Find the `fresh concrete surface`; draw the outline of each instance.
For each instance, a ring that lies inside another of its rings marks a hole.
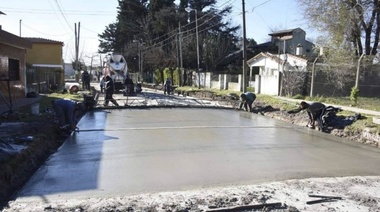
[[[336,138],[305,128],[296,126],[255,114],[224,109],[123,109],[90,112],[85,115],[79,124],[80,131],[73,134],[56,153],[52,155],[49,159],[19,192],[17,201],[41,201],[48,202],[55,198],[63,199],[70,198],[113,196],[165,191],[174,191],[219,186],[244,185],[290,179],[298,179],[314,177],[328,177],[380,175],[379,163],[380,155],[378,150],[347,142],[336,142]]]

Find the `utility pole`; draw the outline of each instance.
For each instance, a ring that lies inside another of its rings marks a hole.
[[[143,49],[144,51],[146,50],[142,48],[144,48],[143,44],[144,45],[143,41],[141,44],[140,53],[141,58],[140,65],[141,66],[140,69],[141,83],[144,81],[143,70],[144,58],[144,54]]]
[[[140,40],[133,40],[134,43],[137,43],[138,51],[138,64],[139,74],[138,81],[141,82],[142,82],[142,67],[143,69],[142,62],[143,64],[142,57],[142,53],[141,49],[142,45],[142,41]]]
[[[247,84],[246,80],[247,70],[247,60],[246,37],[246,30],[245,13],[245,2],[246,1],[242,0],[242,4],[243,20],[243,55],[243,66],[242,87],[242,92],[246,92]]]
[[[313,97],[314,93],[314,89],[315,73],[315,65],[320,56],[319,54],[315,59],[313,63],[312,69],[311,82],[310,93],[310,97]]]
[[[89,73],[91,77],[91,82],[93,78],[92,75],[93,65],[92,67],[93,63],[93,60],[94,56],[95,56],[97,55],[92,55],[91,57],[90,66],[90,73]]]
[[[178,33],[175,39],[176,39],[176,52],[177,66],[177,70],[179,74],[179,79],[180,77],[180,63],[179,48],[179,33]],[[174,79],[172,76],[172,81],[174,84]],[[172,73],[175,71],[171,72],[173,77],[174,74]],[[179,84],[180,86],[180,83]]]
[[[197,9],[193,9],[189,7],[188,6],[185,10],[188,12],[192,11],[193,10],[195,11],[195,15],[196,29],[196,43],[197,47],[196,45],[197,53],[197,67],[198,83],[198,88],[199,90],[201,86],[200,83],[201,83],[200,80],[200,58],[199,47],[199,43],[198,26],[198,13]]]
[[[314,89],[315,73],[315,67],[318,60],[323,54],[323,47],[320,47],[320,51],[318,56],[315,59],[313,63],[312,69],[311,82],[310,93],[310,97],[313,97],[314,93]]]
[[[21,38],[21,27],[22,19],[20,19],[19,24],[19,35]]]
[[[99,52],[100,67],[101,71],[100,69],[100,74],[98,71],[97,79],[98,77],[98,82],[100,82],[100,78],[103,77],[103,65],[102,56]]]
[[[78,29],[77,26],[76,22],[75,24],[75,65],[76,65],[75,69],[78,69],[79,65],[79,46],[80,30],[80,22],[78,24]],[[79,82],[79,75],[78,71],[80,70],[76,70],[76,82]]]
[[[139,73],[139,77],[138,81],[140,82],[141,78],[141,48],[140,50],[141,46],[140,48],[140,43],[138,43],[138,59]]]
[[[362,59],[365,55],[365,53],[363,52],[358,61],[356,76],[355,85],[356,88],[359,89],[359,82],[360,68],[360,64]]]
[[[179,39],[178,37],[179,41],[179,76],[180,74],[179,79],[179,85],[182,86],[183,84],[183,66],[182,49],[182,37],[181,26],[180,22],[178,22],[179,26]]]

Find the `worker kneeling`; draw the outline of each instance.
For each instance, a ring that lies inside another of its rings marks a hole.
[[[252,107],[254,100],[255,102],[256,96],[255,94],[250,92],[245,92],[247,93],[242,93],[240,96],[241,103],[240,104],[239,110],[242,109],[242,108],[244,104],[244,107],[245,111],[250,112],[252,112]]]
[[[299,109],[308,111],[307,112],[309,117],[309,121],[307,125],[307,127],[314,129],[315,127],[315,121],[319,122],[318,123],[319,129],[322,130],[321,127],[323,126],[321,118],[323,114],[326,107],[323,103],[317,102],[307,103],[304,101],[303,100],[300,104]]]
[[[54,111],[57,119],[58,119],[59,127],[62,129],[72,131],[70,130],[75,130],[80,117],[82,115],[82,111],[84,107],[82,103],[79,103],[75,101],[66,99],[60,99],[58,100],[53,100],[52,102]]]

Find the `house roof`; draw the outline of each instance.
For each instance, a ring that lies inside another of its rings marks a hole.
[[[25,37],[25,39],[26,39],[33,43],[46,43],[55,44],[59,44],[63,45],[63,42],[59,41],[52,40],[43,38],[29,37]]]
[[[274,46],[273,42],[269,41],[270,42],[260,43],[262,44],[257,44],[251,47],[254,48],[265,48],[269,47]]]
[[[288,35],[292,35],[294,31],[300,31],[298,30],[304,31],[300,28],[293,28],[295,29],[291,29],[276,31],[270,34],[267,35],[274,36],[280,36],[280,37]]]
[[[274,55],[267,52],[261,52],[261,53],[252,58],[247,61],[248,64],[251,64],[263,58],[267,58],[272,60],[280,64],[284,63],[285,61],[285,60],[280,58],[278,55]],[[297,55],[290,54],[286,54],[287,60],[289,62],[291,58],[294,62],[295,61],[299,60],[298,61],[306,63],[308,62],[308,60],[301,57],[295,56]]]
[[[248,60],[247,63],[250,64],[263,58],[267,58],[272,60],[278,63],[283,63],[284,61],[278,57],[267,52],[262,52],[260,53],[254,57]]]
[[[12,46],[23,49],[30,48],[32,48],[32,43],[28,40],[15,35],[1,29],[1,26],[0,29],[0,43],[6,44],[7,45]]]
[[[295,60],[299,60],[303,62],[308,62],[308,59],[306,59],[302,57],[295,55],[291,54],[287,54],[288,59],[289,57],[295,59]]]
[[[226,56],[222,62],[221,61],[220,65],[227,65],[237,61],[237,60],[241,61],[243,58],[243,50],[241,49],[236,51],[235,51]],[[255,53],[248,49],[247,48],[246,54],[247,52],[247,56],[253,56],[254,54]]]

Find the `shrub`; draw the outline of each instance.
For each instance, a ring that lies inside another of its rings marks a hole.
[[[350,95],[350,100],[354,102],[355,105],[357,105],[357,101],[359,93],[359,89],[355,86],[353,87],[352,87]]]
[[[250,92],[254,93],[255,92],[255,88],[253,87],[247,87],[247,92]]]
[[[305,99],[305,97],[303,95],[299,94],[296,95],[292,97],[295,99]]]

